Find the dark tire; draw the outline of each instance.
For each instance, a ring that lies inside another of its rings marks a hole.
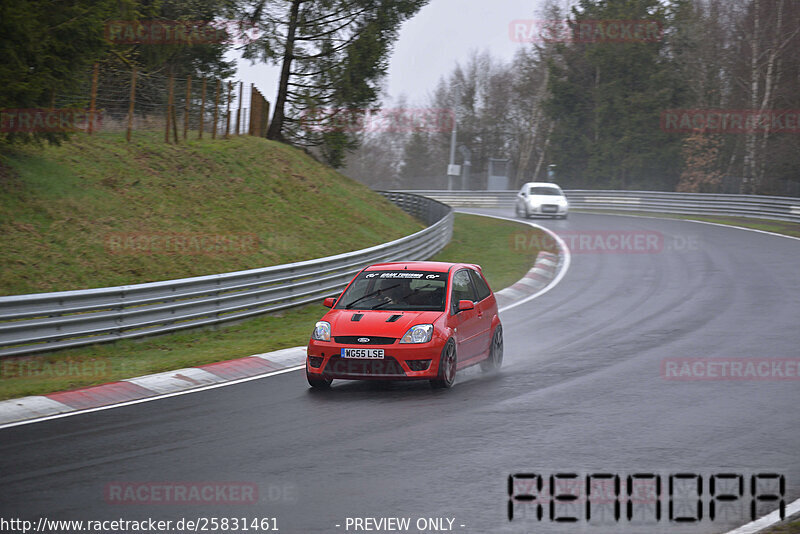
[[[313,376],[307,372],[306,373],[307,381],[312,388],[319,389],[326,389],[330,388],[333,379]]]
[[[430,381],[433,387],[439,389],[444,389],[452,387],[455,381],[457,362],[455,343],[450,339],[445,346],[441,355],[438,374],[437,378]]]
[[[498,325],[493,334],[489,351],[489,357],[480,363],[482,371],[489,373],[496,372],[500,369],[503,359],[503,341],[502,326]]]

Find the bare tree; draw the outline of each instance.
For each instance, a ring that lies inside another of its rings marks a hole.
[[[792,49],[786,45],[796,40],[800,30],[795,17],[790,25],[785,21],[786,5],[785,0],[778,0],[774,2],[764,2],[760,0],[752,0],[742,21],[746,28],[744,38],[748,45],[749,58],[748,80],[738,80],[742,85],[746,84],[750,111],[762,114],[773,109],[775,90],[780,82],[782,73],[782,59],[787,50]],[[740,193],[758,193],[764,180],[765,160],[768,141],[770,137],[770,129],[765,127],[759,144],[757,128],[751,126],[746,133],[746,137],[743,161],[744,165]],[[792,15],[797,16],[796,6],[792,6]]]

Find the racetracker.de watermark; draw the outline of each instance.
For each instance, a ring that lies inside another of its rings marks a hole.
[[[785,381],[800,380],[800,358],[666,358],[661,361],[661,375],[664,380],[687,381]]]
[[[575,43],[615,43],[636,42],[640,43],[660,41],[663,37],[663,27],[659,21],[651,20],[583,20],[579,21],[561,20],[531,19],[523,20],[519,19],[509,22],[509,36],[512,42],[523,43],[547,43],[552,42]]]
[[[252,233],[236,233],[226,234],[204,233],[110,233],[105,236],[105,246],[107,253],[121,255],[150,254],[173,255],[201,255],[250,254],[258,251],[260,241],[257,235]]]
[[[76,108],[60,109],[28,108],[26,109],[0,109],[0,133],[65,133],[86,131],[90,130],[97,131],[102,127],[103,112]]]
[[[260,33],[257,26],[239,21],[231,20],[113,20],[107,22],[105,26],[105,37],[110,43],[128,45],[134,44],[157,45],[205,45],[230,43],[239,44],[248,44],[258,39]]]
[[[52,361],[34,356],[33,358],[12,358],[0,360],[0,379],[30,379],[35,378],[48,379],[71,378],[90,378],[95,379],[109,377],[113,371],[122,370],[107,359],[102,357],[85,358],[73,357]]]
[[[233,481],[217,482],[195,482],[181,481],[167,482],[163,481],[131,482],[114,481],[104,485],[104,499],[108,504],[119,505],[206,505],[213,504],[236,505],[247,505],[259,503],[259,489],[257,484],[250,482],[237,482]]]
[[[701,109],[674,109],[662,111],[660,118],[660,128],[667,133],[691,133],[696,132],[734,134],[761,133],[766,132],[795,134],[800,133],[800,110],[796,109],[768,110],[757,110]]]
[[[666,236],[660,232],[644,230],[561,230],[554,233],[564,241],[572,254],[656,254],[664,252],[685,252],[697,250],[701,247],[698,235],[676,235]],[[556,251],[558,247],[555,239],[548,233],[543,233],[532,229],[512,233],[509,237],[509,244],[513,252],[528,253],[534,250]]]
[[[412,133],[416,132],[435,133],[448,132],[452,131],[455,119],[454,110],[442,108],[390,108],[375,110],[351,108],[316,108],[302,113],[300,119],[300,126],[308,131],[325,132],[345,132]]]

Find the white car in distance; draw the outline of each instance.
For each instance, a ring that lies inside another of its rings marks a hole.
[[[569,205],[564,193],[558,185],[546,182],[530,182],[523,185],[517,195],[515,209],[517,216],[528,218],[534,215],[549,216],[556,218],[566,219],[568,215]]]

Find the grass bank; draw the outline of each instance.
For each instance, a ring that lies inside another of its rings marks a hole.
[[[248,269],[315,258],[363,248],[404,236],[421,229],[421,224],[366,187],[317,162],[302,151],[281,143],[245,136],[222,140],[196,140],[180,145],[166,145],[158,135],[138,137],[129,144],[120,134],[99,134],[91,137],[79,134],[60,146],[2,148],[0,155],[0,295],[6,295],[123,285]]]

